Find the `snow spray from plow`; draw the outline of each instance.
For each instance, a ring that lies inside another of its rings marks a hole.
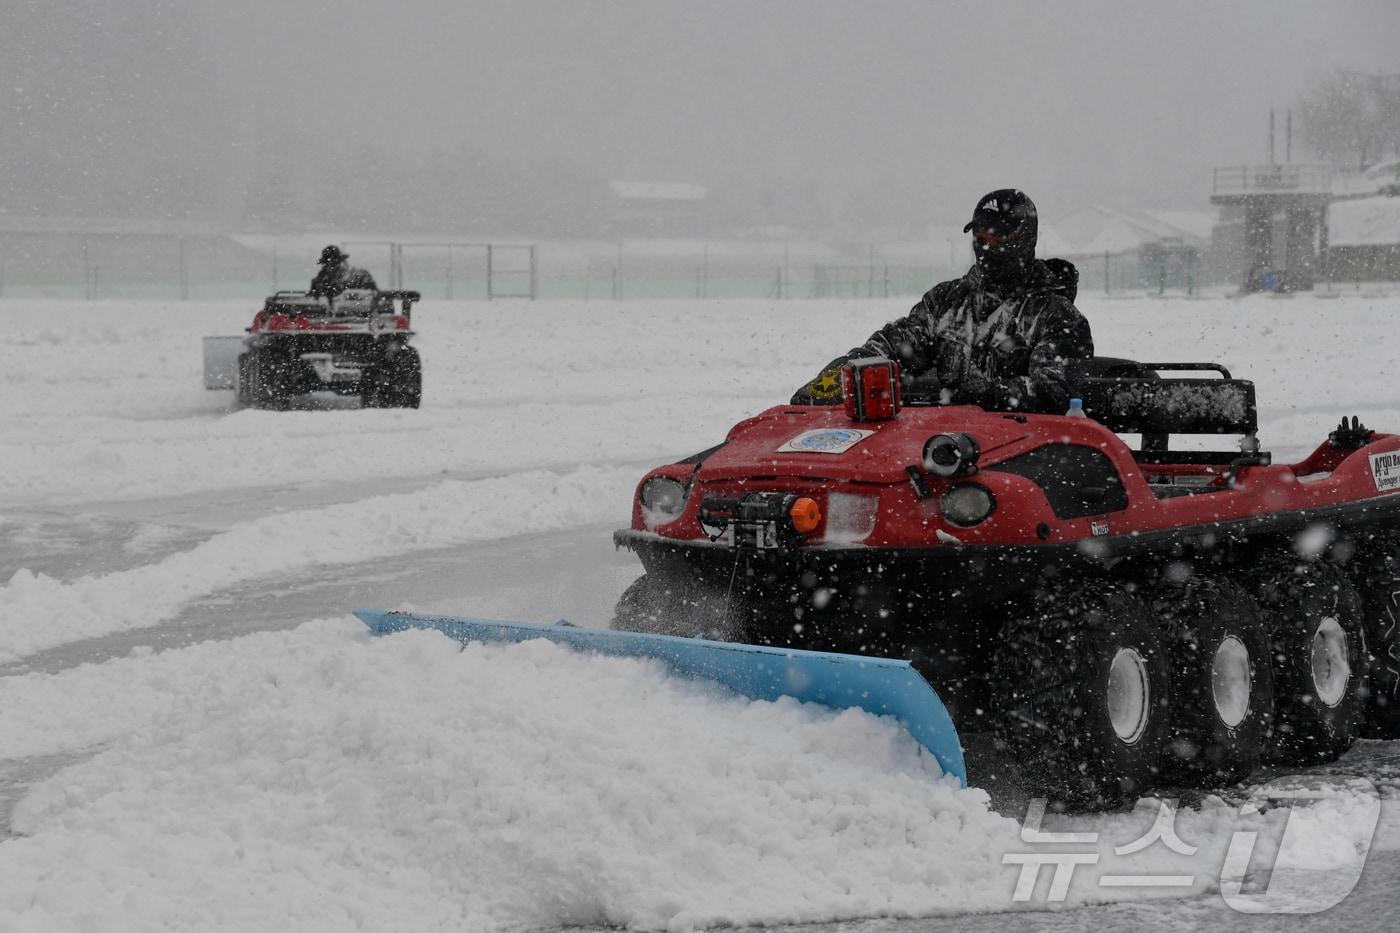
[[[657,659],[682,676],[715,682],[749,699],[771,701],[784,696],[838,710],[856,708],[878,716],[893,716],[938,763],[943,772],[968,785],[960,741],[948,711],[929,683],[904,660],[751,645],[672,636],[582,628],[563,623],[543,624],[373,610],[354,610],[375,636],[413,629],[433,629],[461,642],[521,642],[541,638],[579,650],[614,656]]]

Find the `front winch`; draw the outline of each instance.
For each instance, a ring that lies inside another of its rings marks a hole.
[[[731,531],[731,543],[734,547],[761,549],[782,547],[794,543],[803,536],[816,530],[821,521],[821,510],[814,499],[796,494],[779,492],[750,492],[739,498],[706,498],[699,507],[699,522],[703,531],[712,541],[717,540],[727,531]]]

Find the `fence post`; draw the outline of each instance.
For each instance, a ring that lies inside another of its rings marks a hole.
[[[177,237],[178,255],[178,272],[180,300],[189,300],[189,286],[186,247],[186,236],[182,234]]]
[[[789,256],[789,243],[785,240],[783,246],[783,263],[780,273],[780,289],[779,298],[785,298],[790,287]]]
[[[533,301],[537,300],[538,284],[538,269],[537,244],[530,244],[529,249],[529,300]]]
[[[614,300],[619,301],[623,300],[624,292],[623,249],[623,244],[619,240],[616,253],[616,263],[614,271]]]
[[[493,278],[494,256],[494,247],[490,244],[486,244],[486,278],[487,300],[494,300],[494,283]]]
[[[1110,288],[1109,284],[1110,278],[1110,255],[1108,251],[1105,251],[1104,258],[1104,287],[1105,295],[1109,294]]]

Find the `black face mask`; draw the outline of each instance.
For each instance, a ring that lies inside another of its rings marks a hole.
[[[1028,244],[1018,238],[995,245],[985,244],[974,237],[973,248],[976,261],[985,278],[991,281],[1000,282],[1018,281],[1028,274],[1033,258],[1034,242]]]

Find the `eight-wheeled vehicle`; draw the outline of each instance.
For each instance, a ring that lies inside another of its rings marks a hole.
[[[422,393],[421,360],[417,350],[410,345],[412,307],[421,297],[417,291],[346,290],[336,297],[317,296],[301,291],[281,291],[269,297],[242,337],[208,337],[204,339],[205,386],[211,389],[233,389],[238,407],[286,409],[295,396],[320,391],[359,396],[365,407],[418,408]]]
[[[1258,445],[1255,387],[1215,363],[1156,364],[1098,357],[1076,379],[1085,418],[943,405],[902,395],[896,363],[862,359],[847,365],[842,405],[779,405],[740,423],[715,447],[647,473],[637,488],[630,527],[615,533],[615,543],[636,553],[645,571],[618,602],[615,627],[771,646],[912,659],[948,706],[959,731],[991,732],[1044,791],[1081,804],[1112,802],[1170,780],[1219,786],[1245,777],[1262,758],[1296,764],[1334,759],[1361,734],[1400,736],[1400,436],[1375,432],[1347,418],[1298,463],[1275,463]],[[1180,435],[1238,435],[1238,449],[1215,450],[1199,436],[1183,445]]]

